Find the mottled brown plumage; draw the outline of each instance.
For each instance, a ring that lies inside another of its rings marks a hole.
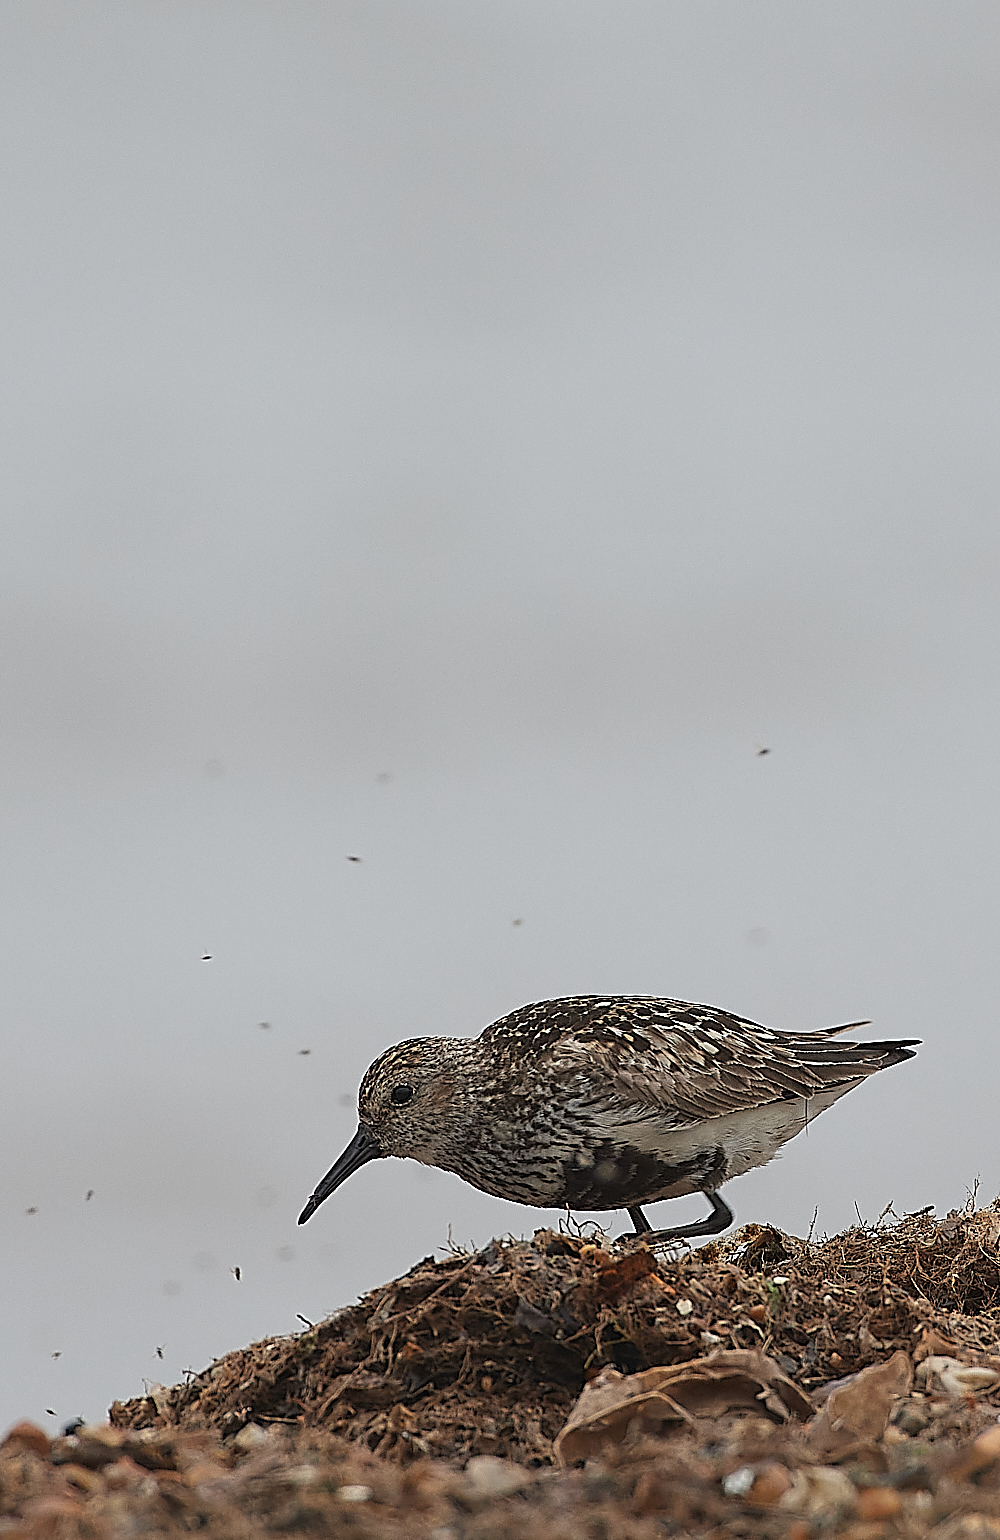
[[[733,1221],[717,1190],[723,1182],[769,1160],[782,1144],[865,1077],[911,1056],[914,1040],[868,1043],[833,1041],[860,1022],[807,1034],[780,1033],[709,1006],[645,996],[589,996],[546,1001],[524,1007],[487,1027],[478,1039],[416,1038],[387,1049],[366,1071],[359,1093],[359,1129],[350,1145],[319,1184],[299,1218],[301,1224],[352,1172],[374,1157],[408,1157],[450,1171],[492,1195],[536,1206],[597,1210],[626,1207],[639,1233],[663,1240],[717,1232]],[[713,1211],[705,1221],[673,1230],[651,1232],[640,1205],[698,1191],[709,1197]]]

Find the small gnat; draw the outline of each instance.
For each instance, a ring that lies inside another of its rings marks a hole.
[[[348,1484],[338,1488],[336,1494],[337,1500],[346,1503],[364,1503],[370,1501],[374,1495],[373,1489],[366,1485],[358,1484]]]

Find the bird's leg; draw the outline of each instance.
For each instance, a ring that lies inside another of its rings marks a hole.
[[[635,1234],[653,1244],[662,1242],[718,1234],[733,1224],[734,1214],[717,1192],[705,1192],[712,1206],[711,1214],[700,1222],[662,1230],[653,1230],[638,1205],[627,1209],[635,1227]]]

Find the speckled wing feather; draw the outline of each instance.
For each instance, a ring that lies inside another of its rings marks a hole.
[[[482,1035],[500,1050],[508,1040],[537,1060],[544,1059],[576,1083],[580,1097],[626,1118],[666,1118],[673,1127],[682,1127],[783,1100],[806,1098],[861,1078],[908,1057],[911,1040],[862,1044],[830,1041],[847,1026],[806,1034],[781,1033],[709,1006],[659,997],[573,997],[526,1006],[495,1023]]]

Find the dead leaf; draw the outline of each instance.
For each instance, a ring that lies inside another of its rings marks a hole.
[[[644,1433],[662,1434],[669,1425],[688,1425],[694,1418],[667,1395],[647,1383],[661,1371],[653,1369],[642,1374],[625,1377],[613,1369],[607,1369],[584,1388],[565,1425],[554,1442],[554,1452],[557,1462],[563,1465],[597,1456],[608,1444],[620,1444],[635,1424]]]
[[[874,1356],[878,1352],[883,1350],[885,1345],[881,1340],[872,1334],[866,1321],[862,1321],[859,1326],[857,1336],[859,1347],[866,1355]]]
[[[600,1265],[596,1281],[595,1294],[600,1301],[606,1303],[616,1303],[642,1283],[655,1277],[657,1270],[655,1257],[647,1250],[638,1250],[629,1253],[617,1260],[611,1261],[609,1265]]]
[[[775,1420],[786,1421],[793,1416],[805,1421],[813,1412],[812,1404],[808,1397],[779,1367],[776,1362],[758,1350],[738,1349],[713,1353],[707,1357],[648,1372],[669,1375],[667,1387],[671,1396],[687,1410],[698,1416],[714,1417],[742,1407],[768,1411]]]
[[[913,1353],[913,1362],[918,1363],[930,1356],[954,1356],[958,1350],[956,1343],[942,1335],[936,1328],[924,1325],[921,1330],[921,1336],[920,1341]]]
[[[671,1366],[660,1366],[626,1377],[608,1369],[585,1388],[554,1444],[556,1458],[563,1464],[594,1456],[603,1446],[622,1442],[634,1422],[638,1421],[644,1432],[663,1433],[673,1426],[689,1423],[696,1417],[716,1417],[738,1408],[768,1413],[778,1422],[794,1416],[806,1421],[814,1409],[808,1398],[767,1356],[755,1350],[733,1350]]]
[[[818,1450],[841,1457],[860,1443],[876,1443],[883,1437],[893,1403],[908,1391],[912,1376],[911,1364],[907,1353],[898,1350],[886,1361],[864,1369],[830,1392],[809,1430],[810,1441]]]

